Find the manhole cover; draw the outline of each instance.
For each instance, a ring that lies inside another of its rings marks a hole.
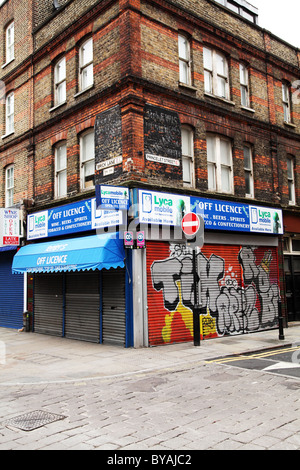
[[[65,416],[59,415],[44,411],[39,410],[33,411],[20,416],[13,418],[6,422],[6,426],[10,426],[26,431],[30,431],[59,420],[65,419]]]

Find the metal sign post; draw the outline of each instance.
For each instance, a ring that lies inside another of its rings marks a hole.
[[[194,292],[193,321],[194,346],[200,346],[200,304],[201,300],[200,291],[200,281],[197,268],[196,251],[197,247],[202,248],[204,241],[204,222],[203,218],[194,213],[188,213],[183,217],[181,225],[182,226],[182,230],[187,240],[187,245],[193,247],[193,277],[194,287],[193,285]]]

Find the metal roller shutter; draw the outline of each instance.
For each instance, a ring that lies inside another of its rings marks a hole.
[[[86,341],[99,343],[100,339],[100,296],[99,271],[94,272],[76,273],[70,273],[66,274],[66,289],[65,322],[65,337],[72,339],[82,340]]]
[[[23,292],[24,288],[23,285],[24,281],[23,275],[18,274],[13,276],[12,271],[12,262],[15,251],[4,251],[0,253],[0,327],[21,329],[23,325]]]
[[[126,331],[126,316],[125,293],[125,270],[121,268],[116,269],[104,270],[102,272],[102,320],[103,344],[108,342],[125,345]]]
[[[34,279],[34,332],[57,336],[63,336],[63,274],[35,274]]]
[[[278,323],[278,309],[279,287],[277,248],[265,246],[213,245],[204,245],[197,257],[201,282],[201,291],[202,309],[200,319],[200,325],[202,338],[241,334],[276,327]],[[147,249],[148,328],[150,345],[187,341],[191,341],[193,337],[193,282],[191,254],[186,251],[184,246],[171,246],[166,242],[148,242]]]

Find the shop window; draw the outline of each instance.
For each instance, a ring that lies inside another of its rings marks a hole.
[[[182,139],[182,160],[183,182],[184,184],[190,186],[194,185],[194,163],[193,159],[194,149],[194,139],[193,130],[188,127],[182,127],[181,133]]]
[[[191,85],[191,62],[190,49],[190,45],[189,41],[186,36],[180,35],[178,37],[179,65],[179,82],[187,85]]]
[[[5,207],[9,207],[13,206],[14,192],[14,167],[15,166],[11,165],[6,168],[5,173]]]
[[[93,84],[93,42],[92,37],[82,44],[79,50],[79,91],[82,91],[92,86]]]
[[[245,185],[245,189],[246,197],[254,197],[254,188],[253,167],[252,148],[248,145],[244,145],[243,149],[244,159],[244,165]]]
[[[214,50],[205,47],[203,48],[204,66],[204,88],[206,93],[212,94],[220,98],[229,99],[229,85],[228,64],[227,60],[225,56]]]
[[[233,182],[232,159],[232,154],[231,141],[222,137],[216,136],[207,136],[207,160],[208,182],[208,189],[214,191],[225,193],[233,193]]]
[[[64,56],[63,58],[59,60],[55,66],[54,71],[54,105],[56,106],[66,102],[66,61]]]
[[[81,167],[81,189],[89,189],[94,187],[95,163],[94,133],[94,130],[87,132],[80,137],[80,145]]]
[[[63,197],[67,195],[67,148],[65,143],[61,143],[55,147],[55,197],[58,198]]]

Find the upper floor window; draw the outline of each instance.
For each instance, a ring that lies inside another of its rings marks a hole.
[[[205,92],[212,94],[225,99],[229,99],[229,85],[228,66],[227,59],[223,55],[216,51],[205,47],[203,48],[204,66],[204,86]]]
[[[63,58],[59,60],[56,64],[54,68],[54,104],[57,105],[64,103],[66,100],[66,61],[64,56]]]
[[[92,37],[82,44],[79,50],[79,91],[82,91],[89,87],[93,85],[93,42]]]
[[[245,186],[245,192],[247,197],[254,197],[254,188],[253,167],[252,148],[248,145],[244,145],[243,151],[244,157],[244,164]]]
[[[186,185],[194,185],[194,164],[193,159],[194,147],[194,143],[193,132],[191,128],[187,127],[182,127],[181,133],[182,139],[182,161],[183,183]]]
[[[232,152],[231,143],[228,139],[218,136],[207,136],[207,160],[208,182],[208,189],[219,192],[229,193],[233,193],[233,181],[232,158]]]
[[[249,93],[249,76],[248,69],[246,65],[241,63],[240,66],[240,81],[241,101],[241,105],[245,107],[249,107],[250,106]]]
[[[179,62],[179,81],[184,84],[189,85],[191,85],[191,67],[190,48],[190,44],[186,36],[180,35],[179,34],[178,39]]]
[[[289,204],[293,205],[294,204],[296,203],[295,192],[295,186],[294,167],[294,158],[290,155],[287,159],[287,168],[288,184]]]
[[[85,133],[81,136],[80,141],[81,168],[81,189],[88,189],[94,187],[95,163],[94,135],[94,130]]]
[[[58,198],[63,197],[67,195],[67,147],[65,143],[59,143],[55,148],[55,197]]]
[[[5,57],[6,63],[7,63],[14,59],[14,22],[11,22],[6,29],[5,34],[5,52],[6,56]]]
[[[286,123],[290,123],[291,121],[290,99],[290,91],[289,87],[287,83],[283,83],[282,86],[282,98],[284,114],[284,120]]]
[[[10,208],[13,204],[14,194],[14,167],[15,166],[11,165],[6,168],[5,173],[5,206]]]
[[[5,131],[6,135],[7,135],[14,132],[14,93],[10,93],[6,98],[6,106],[5,111],[6,123],[6,127]]]

